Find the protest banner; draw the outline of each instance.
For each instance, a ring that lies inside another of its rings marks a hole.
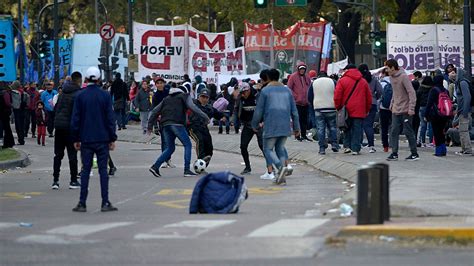
[[[8,81],[8,82],[16,80],[16,73],[14,45],[14,41],[12,23],[11,18],[6,17],[2,17],[0,20],[0,81]]]

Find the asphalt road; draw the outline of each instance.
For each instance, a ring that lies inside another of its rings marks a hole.
[[[434,255],[439,254],[461,265],[472,260],[472,253],[457,249],[442,249],[432,248],[408,257],[404,255],[409,249],[370,243],[356,244],[347,244],[342,247],[326,246],[324,242],[327,236],[335,233],[341,224],[341,219],[331,220],[322,213],[332,206],[331,201],[341,196],[347,188],[340,180],[316,171],[303,165],[295,164],[295,169],[286,186],[277,186],[258,178],[264,171],[262,158],[251,158],[254,173],[245,177],[249,190],[249,197],[238,214],[220,215],[188,215],[190,194],[199,177],[183,177],[182,148],[178,147],[172,159],[178,168],[162,170],[163,178],[153,177],[147,170],[159,154],[159,147],[154,145],[119,143],[112,156],[118,168],[117,175],[110,180],[110,200],[120,210],[112,213],[100,213],[100,192],[97,170],[91,180],[87,213],[72,213],[72,209],[78,201],[79,190],[69,190],[67,186],[69,182],[67,160],[63,161],[63,173],[60,179],[61,190],[54,191],[50,189],[52,182],[52,139],[48,139],[46,147],[37,147],[30,138],[22,149],[31,154],[32,165],[24,169],[16,169],[0,175],[0,265],[381,265],[381,260],[370,261],[373,255],[384,258],[393,265],[420,265],[413,262],[431,261],[435,265],[448,265]],[[243,169],[241,156],[216,151],[208,172],[227,170],[238,173]],[[20,226],[20,222],[33,225],[30,227]],[[402,259],[405,263],[397,264],[398,259]]]

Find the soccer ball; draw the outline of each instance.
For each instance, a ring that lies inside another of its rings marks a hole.
[[[205,161],[201,159],[197,159],[194,163],[194,169],[196,173],[202,173],[206,168],[206,163]]]

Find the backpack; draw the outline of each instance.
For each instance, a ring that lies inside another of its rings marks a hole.
[[[436,108],[438,116],[443,117],[452,117],[453,115],[453,105],[447,90],[443,90],[439,92],[438,98],[438,102]]]
[[[221,112],[225,111],[229,103],[224,97],[220,97],[222,98],[218,98],[213,104],[213,107],[216,109],[220,112]]]
[[[27,97],[25,97],[25,93],[20,93],[20,92],[16,90],[12,90],[11,93],[12,101],[12,105],[13,109],[24,109],[27,105]]]
[[[387,109],[391,108],[390,107],[391,102],[393,93],[393,89],[391,83],[387,81],[384,80],[380,81],[386,83],[386,84],[383,88],[381,99],[381,106]]]

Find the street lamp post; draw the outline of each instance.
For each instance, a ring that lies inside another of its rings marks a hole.
[[[471,46],[471,42],[470,15],[470,1],[468,0],[464,0],[463,12],[463,16],[464,42],[464,67],[465,71],[469,76],[470,78],[472,75],[472,71]]]
[[[59,49],[58,35],[59,27],[58,6],[58,0],[54,0],[53,12],[54,20],[54,61],[53,59],[54,65],[54,82],[55,86],[58,86],[59,84]]]

